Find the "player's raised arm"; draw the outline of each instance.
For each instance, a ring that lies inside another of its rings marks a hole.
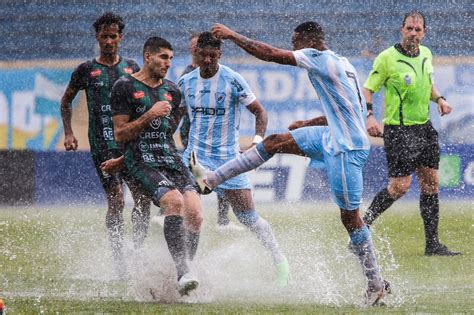
[[[252,144],[256,144],[262,141],[265,135],[268,123],[268,117],[267,113],[261,103],[256,99],[252,103],[247,106],[247,108],[255,117],[255,136]]]
[[[275,63],[297,66],[296,60],[294,56],[292,51],[280,49],[264,43],[250,39],[232,30],[224,25],[220,24],[214,24],[211,30],[213,34],[216,38],[223,39],[228,39],[232,41],[247,52],[252,55],[259,59],[266,61],[277,62]]]

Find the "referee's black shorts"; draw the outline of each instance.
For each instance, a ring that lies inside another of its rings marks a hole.
[[[409,176],[418,168],[428,168],[439,169],[440,152],[438,140],[438,133],[433,127],[430,121],[422,125],[404,126],[392,126],[388,125],[384,126],[384,147],[388,165],[389,177],[402,177]]]

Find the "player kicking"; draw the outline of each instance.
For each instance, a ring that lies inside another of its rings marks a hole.
[[[320,99],[325,115],[305,121],[296,121],[289,126],[290,133],[270,135],[262,142],[217,169],[198,181],[203,188],[211,189],[228,179],[259,166],[268,160],[276,153],[286,153],[311,157],[310,167],[323,163],[327,171],[333,199],[340,208],[342,222],[349,234],[353,251],[358,257],[368,283],[366,294],[366,305],[381,305],[385,294],[384,283],[376,259],[369,229],[361,218],[359,209],[363,189],[362,170],[368,156],[370,146],[365,126],[366,108],[365,100],[360,92],[358,78],[354,68],[347,59],[336,54],[327,48],[322,27],[317,22],[305,22],[295,28],[292,38],[294,51],[281,50],[260,42],[249,39],[220,24],[213,25],[212,32],[216,37],[231,40],[246,51],[259,59],[300,67],[307,69],[310,80]],[[197,178],[203,175],[203,170],[196,163],[193,168]]]
[[[246,81],[238,74],[226,66],[219,64],[221,53],[221,40],[216,39],[210,32],[202,32],[198,39],[197,46],[198,68],[182,77],[178,84],[183,95],[182,106],[186,108],[191,122],[188,145],[183,155],[184,162],[188,164],[191,152],[195,152],[200,161],[209,169],[215,169],[239,155],[239,121],[241,108],[245,106],[255,117],[256,140],[262,140],[265,132],[268,120],[265,110],[250,89]],[[287,286],[289,274],[288,262],[282,253],[269,223],[256,212],[252,196],[250,183],[245,173],[233,178],[220,182],[215,189],[229,201],[238,220],[258,237],[264,246],[271,253],[277,272],[277,284],[281,287]]]

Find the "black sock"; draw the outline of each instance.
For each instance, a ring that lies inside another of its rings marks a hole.
[[[140,248],[143,244],[148,232],[149,223],[150,215],[150,206],[146,207],[143,207],[143,209],[136,207],[133,208],[131,217],[133,228],[133,240],[135,248]]]
[[[428,194],[420,194],[420,210],[424,225],[426,245],[426,247],[438,246],[439,242],[438,235],[439,213],[439,201],[438,194],[426,195]]]
[[[382,189],[374,198],[371,204],[365,214],[363,220],[367,225],[371,225],[375,219],[379,216],[397,200],[390,196],[387,188]]]
[[[228,211],[229,213],[230,207],[230,202],[224,198],[218,197],[218,213],[217,224],[220,225],[225,225],[229,224]]]
[[[189,270],[186,259],[185,232],[183,221],[183,218],[180,216],[173,215],[171,216],[166,216],[164,220],[164,234],[168,247],[170,253],[172,257],[176,267],[177,271],[178,281],[185,273],[189,272]]]
[[[188,257],[191,260],[193,260],[197,251],[198,246],[199,242],[200,232],[193,232],[189,230],[186,230],[186,245]]]

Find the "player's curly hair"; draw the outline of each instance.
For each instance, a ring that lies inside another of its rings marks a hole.
[[[211,32],[202,32],[199,36],[197,42],[197,47],[200,48],[210,47],[214,48],[221,49],[222,41],[213,36]]]
[[[95,31],[97,34],[100,30],[101,26],[105,25],[109,26],[113,24],[117,24],[119,34],[122,34],[122,32],[125,26],[124,22],[122,17],[111,12],[107,12],[98,18],[93,24]]]
[[[298,35],[308,38],[324,41],[325,37],[325,35],[324,31],[322,27],[319,23],[312,21],[308,21],[303,23],[302,23],[295,28],[294,31],[295,32],[300,34]]]

